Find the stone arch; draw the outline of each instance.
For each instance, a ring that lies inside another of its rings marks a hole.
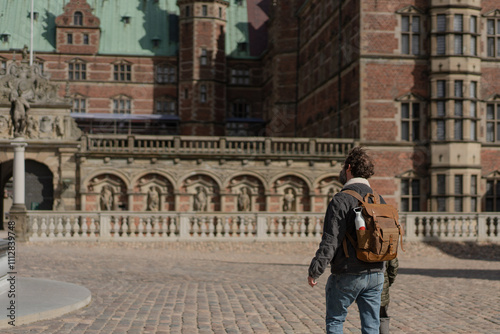
[[[128,199],[128,186],[124,179],[114,173],[103,172],[94,176],[86,182],[86,187],[82,189],[83,205],[85,211],[103,211],[128,210],[129,206]]]
[[[269,211],[278,212],[306,212],[311,210],[310,199],[310,184],[303,178],[291,173],[277,178],[275,180],[272,184],[272,192],[269,196],[269,203],[268,207]]]
[[[178,197],[178,211],[184,212],[187,211],[197,211],[206,212],[221,211],[220,181],[210,175],[209,173],[202,172],[200,173],[193,173],[183,179],[183,180],[180,184],[180,193]]]
[[[137,177],[133,183],[133,202],[131,205],[133,211],[175,211],[175,200],[174,185],[171,180],[162,173],[151,171],[153,172],[142,173],[141,176]]]
[[[240,173],[236,175],[233,175],[227,184],[225,190],[226,194],[225,199],[225,205],[226,211],[232,212],[237,211],[245,212],[262,211],[266,211],[266,188],[264,183],[261,178],[255,176],[250,173]]]

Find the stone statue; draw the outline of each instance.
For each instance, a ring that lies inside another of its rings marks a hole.
[[[242,188],[241,191],[240,195],[238,197],[238,210],[241,211],[250,211],[250,203],[251,205],[250,197],[248,193],[248,189],[246,188]]]
[[[113,192],[111,188],[106,186],[102,188],[100,199],[100,210],[103,211],[109,211],[113,210],[114,199],[113,198]]]
[[[22,90],[20,88],[17,90],[12,89],[9,99],[11,103],[11,114],[14,131],[14,137],[20,137],[25,134],[26,124],[26,116],[28,109],[29,111],[30,106],[26,100],[23,96]]]
[[[26,125],[26,133],[28,138],[35,138],[38,131],[38,124],[36,120],[35,120],[33,116],[29,116]]]
[[[159,211],[159,196],[157,191],[156,190],[153,186],[151,186],[148,192],[147,197],[147,210],[150,211]]]
[[[197,187],[197,193],[195,196],[194,200],[193,207],[195,211],[207,211],[208,197],[206,191],[203,187]]]
[[[27,61],[28,59],[28,46],[26,45],[25,44],[22,50],[22,59],[23,61]]]
[[[57,137],[62,137],[64,133],[63,127],[61,123],[62,121],[60,116],[56,116],[54,123],[54,127],[55,133]]]
[[[283,211],[292,211],[294,206],[295,198],[295,194],[294,196],[293,191],[290,187],[287,191],[287,192],[284,197]]]

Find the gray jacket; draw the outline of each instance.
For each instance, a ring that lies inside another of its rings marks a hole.
[[[354,222],[355,213],[352,209],[358,206],[358,200],[351,196],[342,192],[338,192],[329,203],[325,217],[322,240],[314,258],[313,258],[309,267],[309,276],[313,278],[318,278],[326,269],[329,263],[331,266],[331,274],[348,273],[381,272],[384,270],[384,262],[370,263],[361,261],[357,259],[355,249],[348,240],[346,240],[349,256],[345,255],[342,243],[346,232],[350,234],[357,241]],[[363,197],[368,193],[374,192],[369,186],[362,183],[354,183],[343,188],[343,190],[349,189],[357,192]],[[385,203],[382,197],[380,202]]]

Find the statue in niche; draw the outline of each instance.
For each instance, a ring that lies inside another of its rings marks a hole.
[[[29,103],[26,100],[23,96],[22,90],[20,88],[16,90],[12,89],[9,99],[11,103],[11,115],[13,124],[14,132],[14,136],[17,137],[23,136],[25,134],[26,124],[26,114],[30,107]]]
[[[101,189],[100,203],[100,210],[103,211],[109,211],[113,210],[114,199],[113,198],[113,192],[111,188],[107,186],[106,186]]]
[[[289,188],[284,196],[283,211],[287,212],[288,211],[292,211],[294,207],[295,197],[295,196],[292,189],[290,188]]]
[[[251,202],[250,197],[248,193],[248,189],[245,187],[241,189],[241,192],[238,197],[238,210],[241,211],[250,211],[250,206]]]
[[[197,192],[195,196],[193,205],[194,211],[207,211],[208,201],[208,197],[205,188],[200,186],[201,187],[197,187]]]
[[[156,191],[155,187],[151,186],[148,192],[147,197],[147,210],[150,211],[159,211],[159,196],[157,190]]]

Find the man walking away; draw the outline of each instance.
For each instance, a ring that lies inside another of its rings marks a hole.
[[[342,243],[348,232],[357,241],[354,219],[355,215],[353,209],[358,206],[358,200],[352,196],[341,191],[334,196],[328,206],[325,217],[322,239],[315,256],[312,260],[308,272],[308,283],[313,287],[317,284],[316,280],[326,269],[329,263],[331,267],[331,274],[327,282],[325,290],[326,296],[326,327],[327,333],[343,333],[343,324],[347,315],[347,309],[355,300],[358,306],[361,321],[362,333],[373,334],[379,333],[380,320],[379,316],[382,290],[384,278],[384,262],[374,262],[370,263],[361,261],[357,258],[355,249],[349,241]],[[344,185],[343,190],[352,190],[360,194],[363,198],[368,193],[373,193],[368,180],[374,173],[374,164],[363,148],[355,147],[349,153],[344,163],[339,179]],[[381,197],[381,204],[385,202]]]

